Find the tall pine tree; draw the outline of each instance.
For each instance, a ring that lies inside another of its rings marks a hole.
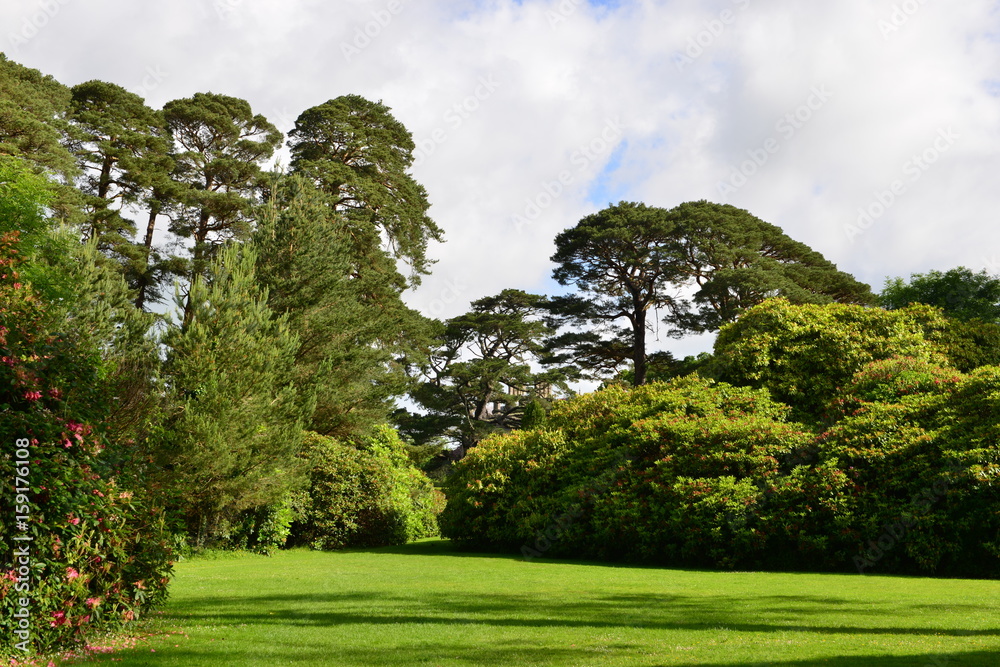
[[[183,324],[171,327],[163,339],[169,350],[165,368],[172,406],[159,455],[166,488],[172,490],[171,504],[184,515],[191,536],[200,547],[216,537],[223,522],[243,510],[273,503],[299,481],[296,456],[302,443],[303,408],[295,398],[294,363],[298,342],[284,317],[277,316],[267,305],[268,293],[258,285],[254,269],[258,256],[252,245],[227,244],[209,265],[206,276],[195,276],[188,298],[178,297],[178,306],[190,310]]]

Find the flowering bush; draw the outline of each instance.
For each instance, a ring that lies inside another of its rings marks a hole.
[[[443,534],[471,547],[521,548],[525,555],[571,555],[671,563],[728,566],[764,562],[775,556],[775,545],[797,549],[800,541],[790,540],[770,494],[798,464],[814,435],[798,425],[784,421],[789,409],[771,400],[765,391],[734,387],[693,376],[632,389],[616,386],[558,404],[550,414],[547,430],[522,431],[485,440],[460,463],[448,484],[449,503],[442,517]],[[803,506],[815,503],[807,492],[794,499]],[[783,513],[795,503],[784,502]]]
[[[164,599],[171,564],[160,513],[144,506],[132,493],[98,473],[105,468],[100,457],[105,444],[105,424],[99,423],[108,399],[94,393],[101,367],[62,337],[51,332],[46,310],[35,292],[19,278],[17,233],[0,236],[0,477],[6,490],[0,497],[0,543],[4,552],[0,564],[0,653],[20,654],[53,650],[81,641],[88,629],[103,630],[127,624]],[[28,618],[23,618],[23,600],[30,600]]]

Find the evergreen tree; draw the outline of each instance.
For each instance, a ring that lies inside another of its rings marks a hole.
[[[876,300],[869,286],[840,271],[818,252],[789,237],[778,227],[763,221],[744,209],[702,201],[683,203],[671,211],[670,216],[676,226],[682,262],[677,280],[696,289],[691,302],[685,302],[682,309],[666,320],[679,333],[719,330],[723,324],[734,321],[743,311],[772,297],[781,296],[795,304],[847,303],[872,306]]]
[[[168,349],[166,373],[172,407],[159,457],[164,486],[172,493],[171,504],[183,514],[194,542],[200,546],[215,538],[226,520],[243,510],[273,503],[299,481],[297,455],[302,439],[303,412],[293,382],[295,353],[299,343],[284,318],[276,316],[267,305],[267,291],[259,286],[253,269],[258,257],[253,246],[228,244],[208,267],[208,277],[196,276],[187,299],[178,296],[178,307],[188,307],[190,315],[181,325],[171,327],[163,339]]]
[[[272,156],[282,139],[281,133],[262,115],[255,115],[246,100],[213,93],[198,93],[190,98],[174,100],[165,104],[164,113],[176,149],[173,179],[183,187],[176,194],[178,201],[173,211],[171,231],[181,237],[194,239],[189,277],[202,275],[217,246],[232,238],[245,238],[251,230],[251,212],[254,204],[262,164]]]
[[[546,298],[509,288],[498,295],[476,300],[468,313],[451,319],[442,325],[438,344],[420,371],[424,381],[411,393],[414,400],[428,412],[419,419],[405,413],[397,413],[397,419],[411,436],[420,435],[420,440],[433,441],[434,437],[444,435],[466,449],[474,446],[489,433],[512,429],[520,424],[524,407],[539,396],[558,388],[568,393],[566,369],[558,368],[536,371],[545,338],[553,333],[544,320]]]
[[[331,205],[350,219],[353,239],[362,253],[368,254],[385,239],[390,256],[406,261],[412,268],[410,279],[414,284],[419,283],[420,274],[427,274],[430,262],[425,255],[429,241],[442,239],[441,229],[425,214],[429,206],[426,191],[407,172],[413,161],[414,142],[408,130],[391,115],[389,107],[348,94],[302,112],[290,134],[291,168],[314,182],[330,196]]]
[[[328,208],[326,197],[301,175],[273,178],[271,199],[257,211],[258,229],[254,236],[259,251],[258,274],[261,284],[269,290],[269,303],[276,312],[287,315],[289,326],[301,341],[295,355],[295,378],[302,391],[303,405],[312,400],[310,430],[344,439],[368,434],[375,425],[384,421],[391,410],[394,398],[406,393],[409,382],[397,358],[418,356],[429,340],[429,325],[426,319],[402,303],[399,277],[386,255],[377,250],[372,261],[384,263],[383,271],[359,272],[356,265],[366,259],[354,255],[349,223],[343,215]]]
[[[80,196],[72,184],[77,172],[73,155],[66,146],[69,129],[67,118],[71,96],[70,90],[53,78],[9,60],[4,54],[0,52],[0,154],[21,157],[30,162],[37,173],[46,173],[55,176],[54,195],[49,204],[56,220],[72,222],[79,221]]]
[[[86,198],[87,219],[83,229],[83,237],[97,240],[101,250],[122,265],[122,270],[136,288],[146,283],[151,253],[151,230],[147,230],[146,244],[136,243],[136,223],[124,215],[126,208],[141,204],[154,187],[168,178],[173,166],[170,150],[170,140],[163,115],[147,107],[142,98],[117,85],[94,80],[74,86],[72,90],[71,117],[75,131],[73,146],[83,176],[77,181]]]
[[[640,203],[621,202],[598,213],[585,217],[578,225],[559,234],[555,240],[557,250],[551,259],[557,266],[552,275],[559,284],[576,286],[578,294],[552,299],[551,310],[563,323],[578,327],[598,327],[589,331],[565,334],[549,342],[550,349],[574,349],[577,362],[596,375],[615,368],[626,359],[632,360],[635,386],[644,384],[647,371],[646,332],[649,327],[648,310],[661,308],[677,311],[679,300],[671,292],[682,274],[676,223],[666,210],[648,207]],[[628,320],[628,328],[614,325],[620,319]]]
[[[579,293],[552,299],[552,312],[561,322],[576,328],[551,340],[548,347],[566,359],[566,350],[582,368],[597,377],[616,372],[625,361],[631,360],[633,382],[637,386],[646,382],[649,364],[646,351],[646,334],[651,325],[647,311],[663,308],[669,335],[680,336],[693,332],[713,331],[769,297],[782,296],[794,303],[845,303],[868,304],[875,302],[869,287],[843,272],[817,252],[785,235],[779,228],[757,218],[742,209],[702,201],[683,204],[669,211],[626,201],[583,219],[578,225],[557,235],[554,277],[561,285],[574,285]],[[614,325],[624,318],[628,327]]]

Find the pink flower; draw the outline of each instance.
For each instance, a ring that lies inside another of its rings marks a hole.
[[[70,524],[74,525],[78,525],[80,523],[80,519],[77,517],[73,517],[71,516],[67,519]]]
[[[50,622],[50,627],[58,627],[66,622],[65,613],[61,611],[52,612],[52,617],[54,620]]]
[[[38,400],[42,398],[42,391],[29,391],[25,393],[25,399],[32,402]]]
[[[78,571],[71,567],[66,567],[66,573],[67,579],[72,580],[79,577]]]
[[[100,598],[88,598],[86,601],[87,606],[93,608],[100,604],[101,600]]]

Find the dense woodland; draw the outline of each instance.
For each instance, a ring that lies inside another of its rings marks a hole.
[[[84,630],[129,624],[164,599],[175,558],[202,549],[335,548],[397,544],[439,532],[471,548],[701,566],[847,569],[996,576],[1000,570],[997,427],[1000,413],[1000,279],[960,268],[890,280],[879,295],[779,228],[739,208],[699,200],[668,209],[621,201],[572,224],[555,238],[554,277],[568,292],[554,297],[510,289],[473,301],[468,312],[441,322],[408,308],[401,297],[432,270],[431,249],[444,235],[429,215],[426,191],[412,176],[413,137],[384,104],[347,94],[302,112],[287,138],[243,99],[203,92],[154,108],[115,83],[90,81],[71,87],[0,56],[0,468],[4,479],[25,478],[27,490],[0,498],[2,643],[12,637],[20,577],[12,560],[15,534],[32,536],[31,592],[39,629],[32,648],[43,650],[78,642]],[[719,331],[714,353],[683,359],[650,350],[647,334],[655,326],[674,336]],[[576,397],[571,387],[582,379],[601,381],[602,390]],[[283,143],[292,153],[287,170],[268,167]]]

